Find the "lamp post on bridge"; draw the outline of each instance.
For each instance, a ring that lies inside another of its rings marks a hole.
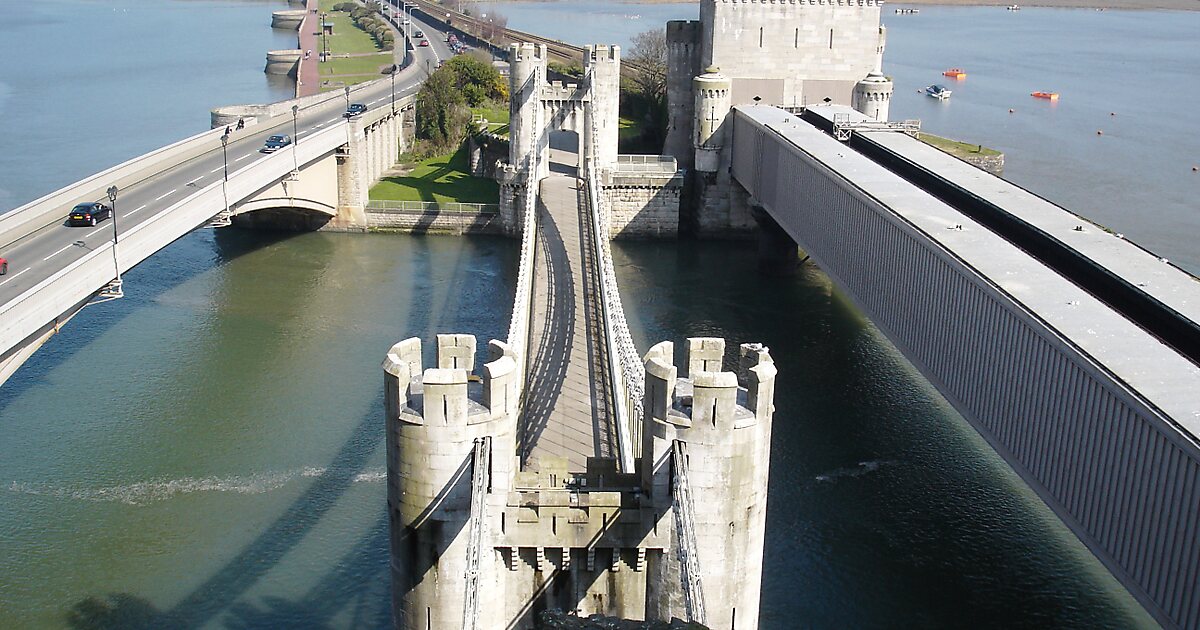
[[[227,132],[221,136],[224,176],[222,183],[222,189],[224,205],[224,212],[223,217],[228,218],[229,214],[229,206],[227,188],[229,175],[228,174],[227,147],[231,135]]]
[[[118,214],[116,204],[118,190],[117,186],[113,185],[108,188],[106,192],[109,200],[112,215],[113,237],[113,256],[116,279],[105,297],[113,298],[122,297],[123,293],[122,288],[122,283],[117,251],[118,239],[118,228],[117,224]]]
[[[392,67],[391,76],[391,112],[394,117],[396,112],[395,107],[395,80],[399,67],[397,64],[393,63]]]
[[[292,152],[293,154],[294,168],[293,173],[298,175],[298,168],[297,147],[299,139],[298,136],[298,125],[297,120],[299,106],[294,104],[291,109],[293,118],[293,139],[292,144],[293,148]]]

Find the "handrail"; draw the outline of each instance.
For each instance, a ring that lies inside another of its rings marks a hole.
[[[642,419],[642,397],[644,389],[644,368],[633,344],[624,315],[611,254],[608,224],[601,218],[603,201],[598,181],[598,170],[595,161],[598,132],[596,121],[592,116],[588,137],[585,168],[592,228],[594,256],[601,275],[600,293],[608,358],[609,373],[617,432],[621,467],[623,472],[633,472],[637,446],[630,439],[634,422]],[[592,85],[593,77],[589,71],[588,86]]]
[[[478,584],[482,539],[482,526],[484,518],[485,501],[489,480],[491,437],[475,438],[474,446],[469,529],[466,564],[466,579],[462,629],[473,630],[477,627],[479,598],[478,593]]]
[[[692,496],[688,474],[687,444],[675,439],[672,445],[672,456],[674,467],[672,490],[674,510],[682,569],[681,573],[685,610],[689,621],[706,624],[706,610],[698,554],[698,544],[695,531],[694,512],[694,500]]]
[[[537,225],[536,208],[537,186],[536,169],[537,171],[536,150],[526,157],[525,164],[526,178],[522,225],[521,248],[517,284],[512,314],[507,336],[507,345],[517,356],[517,374],[518,400],[524,392],[528,350],[527,346],[533,295],[532,285],[533,277],[533,262]]]

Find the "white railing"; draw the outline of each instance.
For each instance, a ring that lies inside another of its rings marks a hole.
[[[686,444],[678,440],[674,440],[672,456],[674,467],[672,490],[675,519],[680,559],[682,566],[681,577],[687,621],[703,624],[707,624],[705,602],[698,555],[698,546],[695,529],[694,512],[694,502],[688,477],[688,465]]]
[[[537,196],[537,168],[536,151],[532,151],[526,159],[525,168],[525,189],[522,224],[521,248],[515,297],[507,338],[507,344],[512,351],[517,354],[517,370],[518,398],[524,393],[528,351],[528,333],[532,308],[533,290],[533,263],[537,226],[536,200]]]
[[[618,156],[616,167],[617,172],[657,173],[672,174],[676,173],[678,169],[677,161],[673,156],[655,155],[633,155],[623,154]]]
[[[636,430],[642,417],[645,371],[629,331],[620,297],[611,253],[607,214],[602,210],[604,202],[598,180],[598,169],[595,164],[597,131],[596,120],[592,118],[586,154],[585,171],[590,213],[593,224],[593,249],[597,266],[601,275],[601,300],[607,349],[610,380],[621,465],[624,472],[634,472],[634,461],[640,442],[640,432]]]
[[[489,477],[491,438],[486,437],[476,438],[474,447],[468,545],[466,562],[467,567],[462,629],[473,630],[477,627],[479,598],[478,593],[479,572],[482,541],[482,533]]]
[[[397,212],[427,212],[477,214],[497,214],[499,210],[499,204],[491,204],[456,202],[441,202],[382,200],[369,200],[366,207],[367,211],[386,213],[390,211]]]

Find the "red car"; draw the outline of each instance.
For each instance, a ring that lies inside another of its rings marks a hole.
[[[6,274],[8,269],[8,261],[4,258],[0,256],[0,275]]]
[[[430,45],[428,41],[429,40],[421,40],[419,44],[417,45],[420,47],[427,47]]]

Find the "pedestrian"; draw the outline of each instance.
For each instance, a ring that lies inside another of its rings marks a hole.
[[[225,135],[230,135],[232,131],[232,128],[229,126],[227,126],[225,130]]]

